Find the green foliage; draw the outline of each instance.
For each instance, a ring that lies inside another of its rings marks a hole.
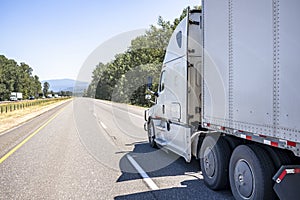
[[[48,95],[48,91],[50,87],[50,84],[48,82],[44,82],[43,87],[43,95],[46,97]]]
[[[23,93],[23,98],[26,99],[32,96],[37,97],[41,91],[41,84],[39,80],[39,77],[35,75],[35,76],[32,75],[33,69],[29,66],[27,64],[23,63],[18,64],[17,62],[12,59],[7,59],[4,55],[0,55],[0,100],[8,100],[11,92],[19,92]]]
[[[185,8],[179,18],[175,19],[173,23],[166,21],[165,22],[161,16],[159,16],[157,26],[153,25],[147,30],[145,34],[136,38],[131,41],[131,46],[124,53],[116,55],[114,60],[106,64],[100,63],[97,65],[92,75],[92,81],[84,95],[89,97],[107,100],[144,106],[150,106],[149,102],[145,100],[146,88],[146,81],[148,76],[153,76],[154,89],[157,88],[160,73],[167,46],[172,33],[180,22],[186,15],[187,11]]]

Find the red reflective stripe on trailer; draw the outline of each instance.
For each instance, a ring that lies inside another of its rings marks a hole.
[[[259,134],[260,137],[266,138],[267,136]]]
[[[276,147],[278,147],[278,143],[276,142],[272,142],[271,140],[271,146]]]
[[[297,174],[300,173],[300,168],[296,168],[293,170],[295,171],[293,172]]]
[[[246,136],[247,141],[248,140],[252,140],[252,137],[250,136]]]
[[[280,175],[277,180],[277,183],[280,183],[286,175],[287,173],[287,172],[285,169]]]
[[[222,127],[221,125],[220,130],[225,130],[225,127]]]
[[[296,142],[288,141],[287,140],[287,145],[290,146],[296,147]]]

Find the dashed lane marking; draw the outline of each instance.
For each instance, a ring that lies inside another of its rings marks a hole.
[[[105,129],[107,129],[107,127],[101,120],[100,122],[101,126]]]

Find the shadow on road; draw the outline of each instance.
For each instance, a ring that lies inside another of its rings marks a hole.
[[[164,151],[160,149],[151,148],[148,143],[135,143],[133,152],[129,153],[135,160],[147,173],[152,178],[164,178],[168,183],[168,178],[173,178],[177,176],[186,175],[188,180],[180,181],[180,186],[176,185],[170,188],[138,193],[114,197],[118,200],[129,199],[203,199],[233,199],[232,195],[230,191],[222,191],[216,192],[207,188],[199,175],[200,171],[198,160],[192,159],[192,163],[186,163],[184,159],[178,156],[173,153]],[[141,177],[132,166],[125,154],[122,158],[119,165],[122,172],[122,174],[117,181],[120,182],[141,179]],[[189,180],[192,176],[193,180]]]
[[[166,150],[158,149],[151,148],[148,143],[143,143],[136,143],[131,145],[134,145],[134,150],[128,154],[134,158],[134,159],[143,169],[150,177],[159,177],[172,176],[183,175],[187,173],[199,173],[200,169],[197,159],[193,159],[191,163],[186,163],[184,159],[175,154],[171,152],[166,152]],[[126,156],[127,154],[121,158],[119,166],[122,172],[123,172],[122,176],[118,179],[119,183],[121,181],[132,180],[132,177],[127,178],[126,176],[127,174],[136,173],[136,171],[129,162]],[[137,177],[140,178],[140,176]]]
[[[144,192],[126,195],[120,196],[115,197],[114,199],[117,200],[121,200],[150,199],[167,199],[178,200],[176,199],[185,200],[193,200],[206,199],[215,200],[219,199],[226,200],[232,200],[234,199],[229,191],[220,191],[216,192],[208,189],[204,184],[203,181],[195,180],[188,180],[190,181],[185,181],[181,182],[182,187],[177,187],[159,190]]]

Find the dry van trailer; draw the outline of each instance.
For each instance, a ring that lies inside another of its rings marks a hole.
[[[214,0],[203,0],[202,5],[202,12],[196,11],[190,11],[188,15],[178,26],[171,37],[165,58],[156,99],[156,104],[145,113],[146,123],[150,144],[171,150],[190,161],[192,155],[200,159],[200,163],[205,182],[211,189],[223,189],[230,183],[231,189],[236,199],[271,199],[276,197],[273,188],[280,199],[294,199],[299,196],[300,170],[299,160],[300,152],[300,94],[297,87],[300,86],[300,60],[298,54],[300,50],[300,22],[299,1],[295,0],[284,1],[280,0],[255,0],[251,1],[233,0],[224,1]]]

